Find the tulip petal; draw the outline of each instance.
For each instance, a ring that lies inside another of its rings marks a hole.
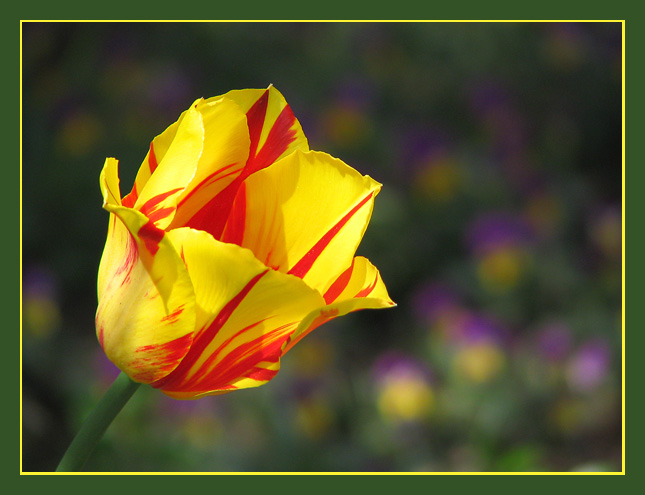
[[[141,237],[136,239],[118,216],[111,212],[109,235],[100,265],[98,286],[99,302],[96,318],[97,335],[100,343],[109,359],[136,381],[146,383],[155,381],[172,371],[190,348],[195,318],[193,289],[181,260],[167,240],[161,239],[155,258],[153,271],[148,270],[140,255],[142,242]],[[163,284],[151,273],[163,273]],[[130,209],[135,218],[143,215]]]
[[[283,345],[305,316],[325,304],[322,297],[297,278],[270,270],[256,259],[251,252],[238,246],[217,241],[205,232],[182,228],[167,233],[185,261],[194,286],[197,303],[197,325],[193,345],[179,366],[170,374],[152,385],[170,396],[182,399],[261,385],[273,378],[278,371]]]
[[[190,347],[195,326],[195,297],[191,282],[182,260],[162,230],[158,229],[148,218],[136,210],[122,206],[119,192],[117,160],[108,159],[101,174],[101,188],[104,198],[104,208],[110,212],[108,236],[100,264],[97,287],[99,303],[96,318],[96,326],[98,339],[106,354],[118,367],[136,381],[149,383],[163,377],[175,368]]]
[[[220,238],[233,201],[242,182],[250,175],[272,164],[277,160],[298,150],[308,151],[308,143],[300,125],[284,98],[274,87],[270,86],[267,90],[238,90],[227,93],[223,98],[235,102],[246,115],[250,144],[248,159],[237,177],[223,190],[214,197],[188,220],[183,222],[182,225],[209,232],[216,240]]]
[[[198,163],[194,177],[181,195],[176,213],[170,228],[181,227],[212,199],[236,179],[244,167],[249,153],[250,142],[247,127],[247,120],[245,115],[237,104],[221,96],[219,99],[210,99],[202,102],[196,107],[202,118],[204,129],[204,148]]]
[[[178,199],[195,174],[198,161],[202,153],[204,145],[204,129],[200,112],[195,108],[197,101],[185,114],[179,123],[174,137],[163,157],[155,167],[149,167],[153,172],[139,193],[133,207],[140,211],[160,229],[164,229],[170,225],[176,211]],[[131,202],[130,197],[126,206]],[[151,153],[155,152],[151,146]],[[146,168],[145,162],[142,168]]]
[[[374,198],[382,186],[368,176],[363,176],[341,161],[321,152],[301,152],[297,151],[247,179],[235,199],[222,239],[250,249],[261,262],[277,270],[295,275],[323,294],[338,276],[349,267],[372,214]]]
[[[356,257],[350,267],[338,277],[325,293],[324,298],[327,305],[312,312],[305,318],[290,338],[284,350],[285,353],[306,335],[322,324],[332,319],[350,312],[366,309],[376,309],[396,306],[389,296],[378,270],[370,261],[363,257]]]

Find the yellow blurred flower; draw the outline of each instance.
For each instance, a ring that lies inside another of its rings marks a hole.
[[[427,418],[432,411],[435,404],[435,396],[433,391],[428,382],[420,377],[406,376],[392,378],[387,380],[380,392],[378,398],[378,409],[385,418],[396,422],[420,420]]]
[[[503,369],[505,364],[505,358],[504,354],[500,348],[492,343],[488,342],[483,342],[465,346],[457,351],[454,358],[454,365],[456,370],[460,375],[473,382],[480,384],[488,382],[495,378]]]
[[[325,133],[334,144],[345,147],[361,145],[369,136],[372,130],[370,122],[365,115],[360,109],[349,106],[341,105],[331,107],[323,117],[323,122]]]
[[[45,337],[49,335],[57,329],[61,322],[61,312],[56,302],[50,298],[42,296],[28,296],[23,299],[23,321],[25,330],[36,337]]]
[[[296,407],[296,412],[295,423],[298,430],[308,437],[314,439],[321,439],[328,433],[334,422],[334,412],[328,403],[322,398],[315,396],[311,396],[299,402]]]
[[[484,255],[478,260],[477,269],[477,274],[482,286],[493,292],[503,292],[515,288],[522,278],[530,262],[530,258],[527,252],[522,248],[511,246],[506,246],[492,250]]]
[[[94,115],[86,111],[81,111],[73,114],[66,119],[57,137],[60,150],[64,155],[77,158],[86,156],[97,144],[103,135],[103,128],[98,118]]]
[[[430,201],[439,203],[451,200],[459,192],[463,179],[463,172],[454,158],[447,156],[444,156],[430,161],[420,168],[414,180],[414,185],[417,191]]]

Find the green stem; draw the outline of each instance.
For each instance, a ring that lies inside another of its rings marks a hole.
[[[88,459],[94,448],[116,416],[138,388],[140,384],[132,381],[125,373],[120,373],[107,392],[83,424],[61,460],[56,470],[60,472],[80,470]]]

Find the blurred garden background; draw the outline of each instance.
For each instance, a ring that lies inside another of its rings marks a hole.
[[[353,313],[319,328],[288,353],[278,376],[266,386],[188,402],[174,400],[143,386],[116,419],[85,468],[89,471],[424,471],[621,471],[621,23],[22,23],[22,471],[53,471],[77,429],[119,372],[102,354],[95,336],[96,275],[108,225],[97,180],[106,156],[120,158],[122,190],[128,190],[152,140],[198,97],[273,84],[284,94],[315,150],[324,150],[384,184],[359,253],[378,265],[397,309]]]

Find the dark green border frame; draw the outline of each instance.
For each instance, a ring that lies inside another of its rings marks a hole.
[[[643,272],[641,221],[639,202],[642,196],[636,189],[642,183],[643,167],[638,145],[642,138],[639,122],[643,103],[643,71],[638,47],[644,45],[643,23],[630,10],[616,2],[600,10],[588,5],[581,9],[574,5],[565,6],[551,2],[555,8],[549,9],[543,1],[538,7],[514,5],[510,8],[493,8],[490,4],[479,3],[471,7],[434,4],[419,8],[418,2],[397,3],[396,8],[374,5],[365,6],[336,2],[329,2],[299,10],[287,5],[261,3],[256,10],[245,5],[245,12],[235,11],[232,7],[202,3],[200,8],[188,8],[184,2],[176,13],[163,9],[139,8],[138,13],[130,2],[127,9],[120,9],[113,1],[87,11],[64,8],[59,4],[32,5],[22,8],[23,12],[7,16],[3,21],[3,61],[9,75],[4,80],[7,115],[4,122],[3,143],[6,151],[5,180],[10,186],[2,197],[5,231],[10,242],[3,243],[5,281],[20,281],[20,275],[17,259],[20,255],[12,236],[20,233],[19,207],[20,195],[19,142],[20,130],[11,117],[19,115],[19,99],[14,99],[19,90],[12,74],[14,67],[19,67],[19,32],[21,19],[112,19],[119,17],[130,19],[145,19],[155,11],[159,17],[176,20],[189,19],[197,12],[206,18],[215,16],[230,19],[372,19],[389,20],[412,19],[557,19],[600,19],[625,20],[626,71],[625,90],[625,241],[629,240],[629,267],[626,271],[625,300],[625,333],[629,346],[626,350],[626,372],[631,378],[639,376],[637,350],[643,347],[640,320],[640,286],[637,282]],[[600,490],[624,489],[624,482],[638,484],[640,451],[637,447],[642,430],[639,400],[630,395],[626,440],[626,476],[543,476],[529,480],[520,475],[499,479],[488,476],[393,476],[315,476],[316,491],[342,486],[350,490],[370,490],[378,487],[387,491],[414,488],[457,491],[469,488],[479,490],[479,481],[486,481],[502,487],[524,492],[531,488],[542,491],[548,484],[556,483],[559,490],[578,490],[587,485]],[[3,450],[3,472],[20,483],[40,487],[47,482],[40,476],[20,476],[18,447],[20,433],[12,398],[19,397],[19,361],[12,355],[2,363],[4,376],[9,378],[5,383],[5,395],[12,405],[3,409],[4,438],[8,439]],[[314,480],[308,475],[276,478],[272,476],[236,476],[220,476],[216,479],[199,477],[189,480],[191,489],[250,491],[254,488],[266,491],[267,485],[281,490],[295,488],[310,491]],[[10,338],[6,349],[19,348],[19,333],[12,331],[19,326],[19,291],[10,283],[5,285],[3,312],[9,316],[5,331]],[[146,491],[161,482],[168,492],[186,481],[173,477],[146,476],[127,479],[128,485],[140,484]],[[66,482],[83,487],[96,489],[92,475]],[[114,487],[118,478],[111,477],[104,486]],[[638,378],[632,378],[629,383],[633,390]]]

